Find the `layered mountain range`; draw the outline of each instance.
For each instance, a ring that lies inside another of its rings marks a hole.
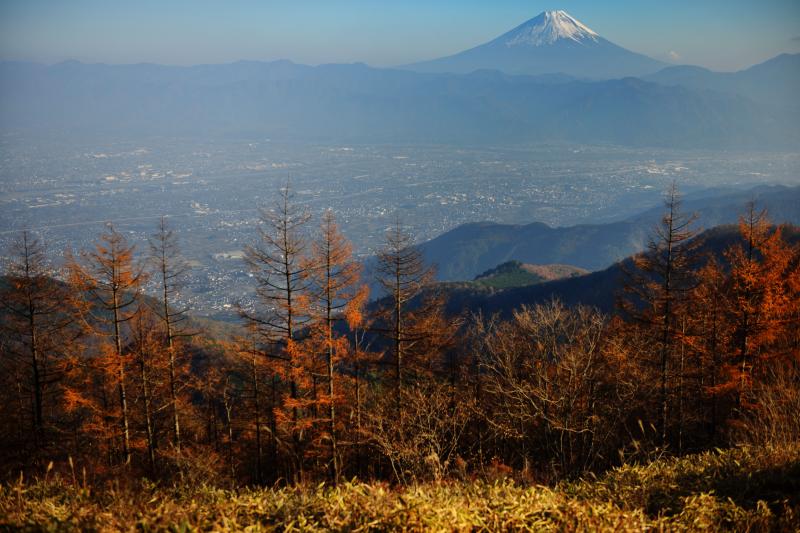
[[[438,281],[426,290],[445,293],[449,313],[466,313],[509,314],[523,304],[530,305],[557,298],[568,305],[585,304],[612,313],[626,281],[626,271],[632,270],[632,257],[645,249],[648,239],[655,236],[654,230],[664,212],[664,207],[659,205],[627,220],[615,223],[552,228],[538,222],[522,226],[488,223],[466,224],[418,246],[426,260],[436,264]],[[682,203],[681,212],[698,215],[693,225],[699,254],[715,255],[723,265],[726,261],[722,251],[740,239],[738,227],[734,224],[750,202],[755,202],[756,209],[766,211],[769,220],[785,226],[785,236],[792,243],[800,242],[800,187],[773,186],[726,192],[716,191],[692,195]]]
[[[15,62],[0,63],[0,133],[52,134],[105,139],[140,139],[144,137],[264,138],[298,141],[449,143],[566,142],[675,147],[792,149],[800,143],[800,55],[785,55],[737,73],[716,73],[692,67],[672,67],[614,45],[565,12],[546,12],[485,45],[445,58],[398,69],[380,69],[361,64],[306,66],[284,61],[178,67],[148,64],[122,65],[86,64],[72,61],[50,66]]]
[[[475,282],[451,282],[436,284],[428,289],[442,292],[446,295],[448,311],[453,314],[470,313],[499,314],[507,316],[522,305],[534,305],[557,299],[570,306],[581,304],[595,307],[604,312],[610,313],[614,311],[618,298],[622,295],[628,272],[634,271],[632,259],[628,257],[601,270],[578,276],[566,276],[553,280],[498,288],[479,284]],[[738,228],[730,224],[706,230],[695,237],[698,253],[716,257],[721,263],[725,263],[723,252],[732,244],[741,242]],[[800,226],[790,225],[785,227],[784,236],[791,243],[800,243]]]
[[[663,214],[663,206],[656,206],[628,219],[604,224],[588,224],[554,228],[539,222],[522,225],[481,222],[461,225],[419,246],[426,260],[437,267],[437,278],[442,281],[468,281],[501,263],[514,260],[534,264],[567,264],[588,270],[597,271],[643,250],[655,226]],[[772,221],[800,225],[800,187],[764,186],[746,190],[717,192],[688,197],[683,204],[683,211],[697,214],[696,227],[700,229],[735,223],[749,201],[755,201],[757,206],[766,209]]]

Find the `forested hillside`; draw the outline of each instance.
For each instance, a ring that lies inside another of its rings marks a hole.
[[[444,281],[461,281],[471,279],[479,274],[504,262],[512,260],[537,264],[567,264],[590,270],[600,270],[643,250],[652,229],[662,217],[662,208],[658,206],[626,220],[602,224],[590,224],[562,227],[551,227],[541,223],[513,225],[488,222],[465,224],[420,245],[426,260],[437,266],[437,279]],[[769,212],[774,219],[785,223],[800,224],[800,187],[775,186],[739,191],[711,191],[686,200],[683,206],[684,212],[699,215],[694,227],[709,229],[716,226],[736,223],[744,205],[749,201],[755,201]]]
[[[136,250],[110,225],[92,249],[69,252],[65,269],[53,270],[37,237],[24,232],[8,256],[2,292],[2,380],[0,408],[0,458],[5,479],[54,474],[75,490],[118,479],[235,487],[362,479],[400,484],[457,479],[510,477],[527,482],[556,483],[660,455],[677,456],[743,444],[791,451],[799,438],[800,250],[796,228],[775,224],[753,203],[742,206],[739,225],[698,235],[694,218],[683,211],[674,187],[646,250],[608,271],[505,290],[485,287],[491,294],[454,315],[447,291],[435,290],[434,273],[400,222],[388,231],[374,274],[384,296],[370,306],[366,281],[330,211],[315,220],[295,202],[287,186],[274,206],[263,211],[260,231],[245,255],[260,305],[240,309],[241,327],[231,339],[214,338],[173,303],[191,272],[182,258],[176,236],[165,220],[155,229],[148,250]],[[798,502],[790,499],[774,509],[780,517],[796,516]],[[15,517],[38,511],[16,503]],[[12,513],[11,495],[3,493],[5,512]],[[582,305],[595,291],[598,307]],[[158,291],[144,298],[144,282]],[[796,469],[796,456],[785,468]]]
[[[596,308],[607,313],[613,313],[634,269],[634,258],[628,258],[599,271],[552,280],[541,280],[536,283],[521,283],[504,287],[490,284],[451,282],[433,286],[428,290],[441,290],[446,294],[448,311],[453,314],[465,312],[499,313],[509,316],[512,311],[525,304],[544,303],[555,299],[570,306],[582,304]],[[743,243],[741,234],[737,226],[727,225],[704,231],[695,236],[692,245],[700,251],[703,264],[713,258],[721,264],[726,264],[725,251],[732,246]],[[783,235],[787,242],[794,244],[800,243],[800,229],[794,225],[786,225],[783,229]]]

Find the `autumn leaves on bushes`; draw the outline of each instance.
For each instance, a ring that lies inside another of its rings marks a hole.
[[[613,317],[584,306],[568,308],[556,301],[526,306],[490,317],[469,309],[457,316],[445,312],[445,299],[410,235],[398,221],[389,228],[373,270],[365,273],[329,210],[314,222],[284,187],[275,205],[263,211],[257,237],[244,253],[254,290],[253,304],[240,306],[239,321],[217,336],[179,305],[181,292],[192,275],[165,218],[161,220],[142,255],[110,224],[92,249],[68,254],[63,266],[54,267],[34,234],[24,232],[10,251],[2,282],[2,386],[0,390],[0,459],[4,476],[39,470],[52,461],[57,469],[94,480],[120,475],[231,485],[361,478],[405,483],[427,479],[513,476],[542,482],[572,476],[662,452],[681,454],[748,440],[778,446],[800,438],[800,250],[788,227],[773,226],[755,205],[745,206],[736,237],[718,251],[697,236],[694,217],[683,214],[674,186],[667,194],[665,213],[647,249],[626,264]],[[381,291],[369,296],[367,279]]]

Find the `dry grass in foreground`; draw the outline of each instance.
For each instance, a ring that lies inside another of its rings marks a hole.
[[[3,485],[0,494],[0,529],[109,531],[276,530],[337,531],[396,530],[423,531],[576,530],[604,531],[681,530],[790,531],[800,530],[800,448],[773,450],[752,448],[703,453],[678,459],[659,460],[643,466],[624,466],[597,478],[562,484],[552,488],[538,486],[524,487],[510,481],[427,484],[396,489],[380,484],[347,483],[335,488],[321,485],[270,489],[225,490],[208,487],[159,487],[146,483],[127,488],[83,489],[61,479]]]

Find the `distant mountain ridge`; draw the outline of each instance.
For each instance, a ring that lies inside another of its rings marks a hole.
[[[489,315],[496,313],[507,316],[522,305],[540,304],[556,298],[569,306],[581,304],[591,306],[607,313],[614,312],[617,297],[621,295],[625,280],[625,269],[632,269],[632,261],[630,256],[601,270],[583,275],[565,278],[531,285],[497,289],[489,287],[477,287],[473,284],[454,282],[446,282],[432,286],[429,290],[441,291],[446,297],[448,312],[455,315],[467,312]],[[730,245],[739,240],[738,228],[732,225],[716,226],[697,235],[699,251],[715,255],[723,262],[722,252]],[[790,244],[800,242],[800,226],[790,226],[785,235]]]
[[[561,263],[595,271],[606,267],[643,249],[653,228],[663,213],[663,209],[657,206],[627,220],[604,224],[552,227],[536,222],[525,225],[513,225],[488,222],[465,224],[419,245],[426,260],[437,265],[437,276],[440,281],[468,281],[483,272],[505,262],[515,260],[525,263],[548,264]],[[690,197],[685,200],[683,210],[688,213],[696,212],[701,215],[697,223],[697,229],[735,223],[748,201],[754,199],[759,207],[767,209],[774,223],[800,224],[800,187],[762,186],[750,190],[725,193],[694,199]]]
[[[658,72],[644,77],[645,80],[665,85],[677,85],[696,90],[706,90],[743,96],[766,107],[790,109],[797,111],[800,107],[800,54],[782,54],[764,62],[737,72],[715,72],[701,67],[691,66],[675,66],[666,68]]]
[[[306,66],[283,60],[274,62],[242,61],[228,64],[181,67],[147,64],[123,65],[86,64],[71,60],[51,66],[20,62],[0,62],[0,133],[50,134],[133,141],[142,137],[269,138],[303,142],[464,143],[564,142],[721,149],[795,149],[800,142],[800,55],[785,54],[737,73],[715,73],[698,67],[672,66],[615,45],[563,10],[546,11],[487,43],[454,55],[393,69],[372,68],[362,64]]]
[[[308,66],[280,61],[271,63],[248,62],[187,67],[152,65],[91,65],[71,61],[48,67],[29,63],[0,63],[0,132],[68,135],[77,137],[130,140],[146,137],[271,138],[293,141],[330,142],[494,143],[546,142],[606,143],[636,146],[779,149],[796,147],[800,140],[797,115],[757,103],[739,94],[666,85],[634,78],[589,82],[575,80],[563,75],[513,76],[486,70],[464,75],[432,74],[369,67],[364,64]]]
[[[597,79],[609,79],[650,74],[664,68],[667,64],[623,48],[607,40],[563,10],[543,12],[506,33],[484,44],[450,56],[400,67],[421,72],[467,73],[483,69],[495,69],[510,74],[537,74],[562,73],[580,78]]]

